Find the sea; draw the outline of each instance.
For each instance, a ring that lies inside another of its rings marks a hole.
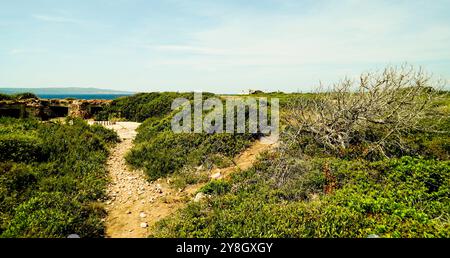
[[[90,100],[95,99],[108,100],[112,100],[121,97],[125,96],[129,96],[132,94],[36,94],[39,98],[48,99],[63,99],[70,98],[79,99]]]

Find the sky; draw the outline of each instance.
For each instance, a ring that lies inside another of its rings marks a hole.
[[[349,0],[333,1],[311,0],[88,0],[0,0],[0,87],[89,87],[133,91],[206,91],[220,93],[239,93],[250,88],[268,91],[305,92],[313,90],[321,82],[326,85],[336,82],[345,77],[354,77],[362,72],[378,70],[388,65],[399,65],[406,62],[423,68],[449,82],[450,75],[450,1],[437,0],[433,1],[363,1]]]

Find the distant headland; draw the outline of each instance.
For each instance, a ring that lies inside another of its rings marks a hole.
[[[6,94],[31,93],[36,95],[41,98],[56,99],[72,98],[81,99],[114,99],[121,96],[126,96],[134,94],[133,92],[104,89],[94,88],[90,87],[86,88],[80,87],[54,87],[50,88],[0,88],[0,93]]]

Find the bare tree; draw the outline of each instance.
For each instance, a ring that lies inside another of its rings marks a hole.
[[[350,147],[352,143],[361,143],[367,146],[366,152],[376,151],[385,156],[385,152],[387,145],[397,144],[402,149],[401,135],[409,130],[416,129],[425,129],[419,127],[419,123],[426,115],[436,94],[436,88],[442,86],[440,81],[436,81],[421,69],[416,69],[411,66],[404,65],[400,67],[388,67],[381,72],[369,73],[363,73],[358,80],[345,79],[336,84],[329,90],[316,94],[309,98],[299,98],[291,102],[288,106],[284,119],[288,127],[287,132],[294,142],[300,135],[308,135],[318,144],[338,153]]]

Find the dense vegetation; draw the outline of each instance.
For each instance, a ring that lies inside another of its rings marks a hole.
[[[373,234],[383,237],[450,237],[450,96],[448,92],[422,88],[416,91],[408,86],[394,89],[373,88],[381,104],[375,108],[367,106],[374,102],[369,99],[360,100],[367,88],[359,95],[352,92],[339,92],[339,102],[329,93],[315,94],[255,93],[254,97],[280,97],[282,121],[280,147],[262,155],[252,168],[232,174],[230,178],[210,181],[204,171],[232,165],[232,159],[262,134],[234,134],[218,133],[210,134],[172,133],[170,122],[174,114],[170,104],[175,98],[182,97],[192,101],[193,93],[143,93],[117,99],[109,108],[98,115],[97,119],[123,119],[142,122],[132,149],[125,158],[132,167],[144,170],[151,180],[170,176],[173,186],[179,188],[199,182],[207,183],[199,190],[207,196],[197,202],[191,202],[178,212],[158,222],[153,230],[155,237],[366,237]],[[104,165],[107,154],[107,145],[118,141],[115,134],[99,126],[89,126],[82,121],[70,119],[65,123],[44,123],[34,120],[0,119],[0,234],[4,237],[63,237],[74,232],[82,236],[103,236],[101,219],[105,214],[97,201],[103,197],[106,183]],[[328,109],[330,104],[342,104],[338,109]],[[303,112],[296,103],[302,103],[308,112]],[[362,124],[360,118],[375,122]],[[387,73],[388,78],[376,87],[395,76]],[[204,94],[204,98],[216,96],[212,94]],[[411,102],[426,99],[432,102]],[[417,97],[406,100],[404,95]],[[382,100],[386,96],[392,96],[387,101]],[[348,101],[346,106],[340,100]]]
[[[0,237],[66,237],[70,234],[77,234],[83,237],[97,237],[102,236],[104,230],[102,220],[105,214],[98,200],[104,197],[107,179],[104,165],[108,154],[108,145],[117,141],[117,134],[100,126],[90,126],[81,120],[68,118],[64,123],[43,122],[31,119],[0,118]]]
[[[266,157],[258,165],[244,173],[236,173],[229,182],[211,182],[211,186],[205,187],[212,196],[206,202],[192,203],[174,217],[162,221],[158,224],[156,236],[173,237],[366,237],[371,234],[376,234],[382,237],[450,237],[448,212],[450,209],[450,201],[448,196],[450,171],[448,161],[440,162],[419,158],[403,157],[385,162],[347,161],[336,159],[312,159],[301,161],[297,159],[291,159],[288,169],[292,174],[287,178],[280,175],[273,163],[280,162],[278,157]],[[326,178],[327,164],[333,164],[329,167],[333,177]],[[324,192],[328,185],[334,185],[334,192]]]
[[[199,202],[192,202],[176,214],[159,222],[155,228],[153,236],[162,237],[366,237],[373,234],[383,237],[450,237],[450,95],[446,92],[436,92],[438,96],[432,103],[424,118],[419,118],[417,126],[402,129],[396,136],[401,144],[383,144],[383,155],[367,155],[370,145],[362,141],[352,141],[337,153],[308,134],[296,134],[297,139],[293,142],[291,128],[285,124],[279,148],[262,156],[257,164],[249,170],[233,174],[230,180],[211,181],[199,191],[210,196]],[[373,134],[364,136],[368,141],[377,142],[377,135],[383,133],[372,126],[369,131],[359,131]],[[312,98],[308,94],[304,99],[308,101]],[[292,112],[284,112],[289,116]],[[367,130],[363,126],[359,130]],[[377,129],[385,130],[384,126]]]
[[[35,94],[31,93],[21,93],[9,95],[7,94],[0,93],[0,101],[3,100],[13,100],[30,99],[36,99],[38,98]]]
[[[197,166],[203,164],[210,166],[226,162],[249,146],[256,137],[250,134],[234,135],[224,133],[220,134],[175,134],[170,131],[163,131],[158,133],[153,137],[147,140],[142,140],[134,147],[126,158],[129,163],[137,168],[144,168],[145,172],[150,176],[150,179],[155,179],[178,171],[185,166]],[[140,130],[147,130],[145,127]]]
[[[171,112],[171,105],[173,100],[177,98],[185,98],[191,100],[193,99],[193,93],[162,92],[152,92],[150,93],[139,93],[131,96],[123,97],[114,100],[108,108],[97,115],[97,120],[106,120],[115,118],[120,119],[124,119],[130,121],[142,122],[149,118],[154,120],[163,118],[166,115]],[[204,96],[213,96],[209,93],[203,93]]]
[[[200,133],[196,134],[190,133],[176,133],[172,132],[170,123],[175,111],[170,110],[170,105],[163,104],[168,107],[161,107],[161,105],[153,105],[151,110],[148,105],[144,104],[134,106],[132,110],[146,110],[151,114],[158,114],[159,110],[163,109],[162,116],[153,115],[145,120],[138,129],[138,134],[135,140],[135,145],[126,158],[129,164],[136,168],[142,168],[149,176],[152,180],[169,174],[176,173],[193,166],[204,165],[208,167],[219,166],[225,163],[229,163],[231,159],[250,145],[252,141],[260,136],[257,134],[238,134],[220,133],[214,134]],[[170,93],[159,93],[157,99],[174,99],[176,95]],[[190,100],[194,99],[192,93],[186,93],[178,95]],[[213,96],[212,94],[203,94],[203,98],[207,98]],[[140,98],[147,99],[146,94],[139,94]],[[149,98],[155,94],[149,93]],[[170,97],[163,97],[167,94]]]

